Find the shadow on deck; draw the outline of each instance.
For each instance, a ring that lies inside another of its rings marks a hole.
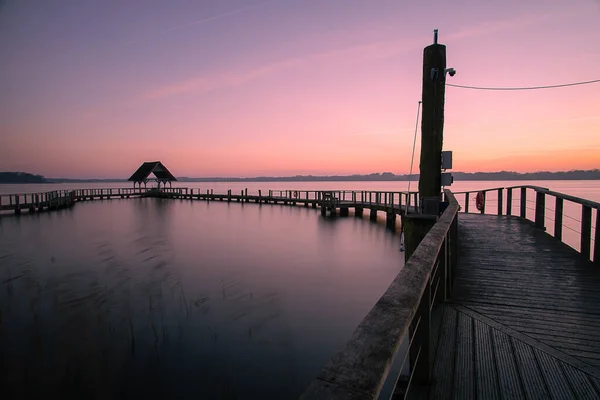
[[[454,398],[504,399],[533,398],[600,398],[600,268],[585,260],[579,253],[538,229],[529,222],[512,217],[461,214],[459,219],[460,239],[460,261],[453,288],[451,301],[441,307],[442,317],[429,398],[434,399]]]

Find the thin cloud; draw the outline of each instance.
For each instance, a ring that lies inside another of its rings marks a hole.
[[[535,14],[531,14],[521,15],[516,17],[498,21],[484,21],[476,25],[471,26],[457,32],[449,34],[443,38],[450,40],[458,40],[473,37],[477,37],[489,34],[495,33],[536,25],[559,18],[565,18],[565,13],[558,14],[554,13],[537,13]]]
[[[369,131],[359,132],[348,135],[348,136],[352,137],[375,136],[388,136],[404,132],[412,132],[414,133],[415,128],[403,128],[399,129],[389,129],[377,131]]]
[[[143,38],[134,39],[124,42],[123,45],[128,45],[139,42],[144,40],[148,40],[156,38],[172,32],[182,30],[193,26],[200,25],[217,20],[229,17],[238,14],[242,13],[251,9],[255,8],[273,0],[263,0],[243,7],[219,14],[199,19],[182,24],[174,26],[170,28],[160,31],[154,33]]]
[[[314,53],[299,57],[274,62],[253,68],[232,68],[225,72],[209,72],[202,75],[159,87],[148,91],[142,97],[146,100],[153,100],[191,92],[202,93],[225,87],[233,87],[277,72],[296,67],[303,64],[312,65],[322,62],[344,58],[349,62],[353,62],[357,60],[369,60],[393,57],[406,51],[422,47],[424,44],[422,38],[402,41],[397,38],[388,38],[388,39],[353,45]],[[544,14],[542,15],[527,15],[491,23],[489,22],[478,24],[458,32],[445,36],[449,40],[455,40],[513,29],[518,26],[526,26],[541,23],[557,17],[553,14]],[[242,12],[242,8],[236,12]]]
[[[226,72],[218,72],[210,73],[153,89],[145,93],[142,97],[147,100],[152,100],[189,92],[202,93],[225,87],[230,87],[242,84],[271,74],[302,65],[311,65],[332,60],[338,60],[342,57],[347,57],[350,61],[390,57],[417,46],[417,42],[407,42],[403,45],[396,42],[386,41],[375,42],[345,47],[322,52],[317,52],[301,57],[296,57],[256,67],[252,69],[233,68]]]
[[[277,71],[293,67],[304,60],[300,58],[295,58],[257,67],[253,70],[241,71],[237,71],[233,70],[225,73],[216,73],[197,77],[160,87],[147,92],[143,97],[148,100],[153,100],[189,92],[203,93],[220,88],[239,85],[271,74]]]

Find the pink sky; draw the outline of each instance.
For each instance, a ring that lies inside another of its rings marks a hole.
[[[177,1],[84,2],[65,0],[58,6],[32,0],[8,0],[0,13],[0,170],[36,172],[49,177],[128,177],[143,161],[160,160],[177,176],[238,176],[391,172],[408,174],[418,100],[421,94],[422,50],[432,42],[432,28],[440,28],[440,42],[447,45],[448,65],[459,71],[448,83],[481,86],[534,86],[600,79],[600,22],[600,3],[596,0],[483,2],[479,0],[418,2],[344,0],[291,2],[286,0],[201,2]],[[521,171],[587,169],[600,167],[600,84],[525,92],[486,92],[447,87],[444,149],[454,151],[454,170],[467,172],[506,170]]]

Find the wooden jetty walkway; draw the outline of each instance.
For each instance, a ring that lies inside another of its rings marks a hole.
[[[377,219],[377,212],[381,211],[386,213],[386,220],[389,225],[395,224],[397,216],[407,211],[412,214],[417,212],[415,205],[419,201],[417,192],[355,191],[338,190],[328,191],[270,190],[264,191],[260,190],[255,194],[249,194],[247,189],[243,190],[238,194],[229,190],[225,193],[216,193],[212,190],[203,190],[178,187],[174,188],[137,188],[115,188],[66,190],[36,193],[0,195],[0,211],[11,211],[19,215],[22,211],[37,212],[73,206],[77,202],[97,200],[103,200],[148,197],[155,197],[210,201],[218,201],[267,204],[296,205],[315,208],[320,207],[322,215],[341,216],[349,216],[349,210],[353,209],[356,217],[362,217],[364,209],[369,209],[371,220]]]
[[[600,257],[598,229],[593,229],[592,214],[600,222],[600,204],[533,186],[488,189],[499,194],[496,203],[499,216],[458,213],[461,208],[453,193],[445,191],[450,204],[413,253],[388,289],[359,325],[343,349],[335,354],[302,395],[302,399],[379,399],[383,388],[392,382],[392,398],[439,399],[600,399]],[[562,243],[563,228],[574,229],[563,222],[563,202],[570,202],[580,207],[579,251]],[[554,197],[554,237],[546,232],[547,197]],[[533,219],[527,220],[528,192],[534,191]],[[520,194],[517,216],[513,216],[513,194]],[[401,365],[401,376],[389,376],[392,365]]]

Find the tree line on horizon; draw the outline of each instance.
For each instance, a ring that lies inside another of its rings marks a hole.
[[[192,178],[188,177],[177,177],[178,181],[183,182],[299,182],[322,181],[406,181],[410,180],[415,181],[419,179],[419,174],[396,174],[389,172],[382,173],[325,176],[301,175],[282,177],[270,177],[266,176],[249,178],[221,177]],[[600,180],[600,169],[578,170],[554,172],[542,171],[527,173],[521,173],[509,171],[491,172],[476,172],[472,173],[456,172],[452,173],[455,181],[506,181],[529,180]],[[79,182],[125,182],[127,179],[81,179],[59,178],[47,178],[41,175],[22,172],[0,172],[0,183],[56,183]]]

